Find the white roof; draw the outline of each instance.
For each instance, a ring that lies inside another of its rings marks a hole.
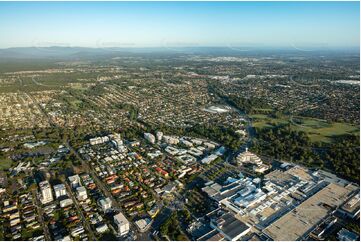
[[[114,216],[114,220],[117,224],[121,224],[120,225],[129,223],[129,222],[124,215],[120,212],[119,214],[118,212],[118,214]]]
[[[110,198],[106,197],[108,198],[102,199],[99,201],[102,206],[107,205],[105,204],[110,204],[112,202]]]
[[[79,175],[72,175],[74,176],[69,176],[68,179],[70,182],[79,181],[80,181],[80,179]]]
[[[82,192],[86,192],[86,188],[82,186],[80,187],[78,187],[76,188],[77,192],[80,192],[78,193]]]
[[[65,189],[65,185],[63,184],[56,184],[58,185],[54,185],[53,189],[54,187],[54,190],[62,189]]]

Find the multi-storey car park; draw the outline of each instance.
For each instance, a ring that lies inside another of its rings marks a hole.
[[[264,179],[246,177],[241,174],[234,178],[230,177],[223,185],[212,182],[207,183],[202,190],[219,205],[218,209],[208,215],[211,219],[218,210],[225,210],[237,219],[247,225],[241,239],[246,239],[251,233],[255,233],[264,238],[275,240],[305,240],[310,239],[312,232],[319,230],[325,220],[333,221],[342,218],[349,217],[351,218],[359,214],[360,206],[353,203],[352,214],[345,213],[345,207],[350,206],[350,200],[359,200],[359,186],[336,177],[324,172],[313,172],[303,167],[292,165],[288,165],[281,169],[277,169],[265,175]],[[231,236],[219,226],[214,228],[223,236]],[[315,234],[322,234],[316,239],[321,239],[323,233],[319,232]],[[320,230],[324,232],[327,226]]]

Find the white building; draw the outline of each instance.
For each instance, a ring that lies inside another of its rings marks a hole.
[[[239,206],[243,208],[246,208],[251,207],[256,204],[262,201],[266,198],[267,195],[260,189],[253,189],[253,185],[252,188],[250,187],[246,189],[252,189],[250,190],[244,191],[244,194],[239,194],[242,196],[240,196],[234,200],[234,203]]]
[[[109,141],[109,137],[107,136],[102,136],[104,137],[99,137],[91,138],[89,141],[91,145],[95,145],[104,143]]]
[[[69,182],[71,186],[73,189],[79,187],[77,186],[81,186],[81,181],[79,175],[76,175],[68,177]]]
[[[207,149],[212,150],[216,148],[216,145],[212,143],[208,142],[206,142],[205,141],[204,146],[206,146]]]
[[[188,152],[190,154],[197,157],[203,155],[203,152],[198,149],[193,147],[194,148],[189,149]]]
[[[181,143],[188,147],[192,147],[193,145],[193,143],[187,140],[183,139],[182,138]]]
[[[163,132],[159,131],[156,133],[157,140],[160,141],[162,140],[163,136]]]
[[[96,229],[97,233],[104,233],[109,230],[109,226],[108,228],[107,224],[103,223],[98,226],[96,226]]]
[[[237,161],[239,164],[246,163],[251,163],[257,165],[261,165],[262,163],[261,159],[256,155],[248,151],[248,148],[246,148],[246,151],[242,153],[237,156]]]
[[[153,144],[155,143],[155,136],[153,134],[149,133],[144,133],[144,138],[148,141]]]
[[[41,200],[42,204],[50,203],[49,202],[53,201],[53,197],[51,187],[48,181],[42,181],[44,182],[40,182],[39,185],[41,193]]]
[[[148,230],[150,227],[152,223],[153,222],[151,218],[147,217],[146,218],[137,220],[136,222],[135,220],[135,223],[137,227],[140,232],[144,232]]]
[[[69,206],[73,204],[73,200],[69,198],[67,198],[60,201],[60,207],[63,208]]]
[[[178,149],[171,146],[167,146],[165,149],[166,152],[172,155],[175,155],[179,153],[179,150]]]
[[[254,166],[253,169],[254,171],[259,173],[263,173],[271,168],[271,167],[265,164],[259,164],[261,165]]]
[[[170,144],[178,144],[179,142],[179,138],[175,137],[169,136],[164,135],[163,138],[164,142]]]
[[[87,199],[88,198],[86,188],[83,186],[79,187],[76,188],[77,198],[79,201],[83,201]]]
[[[58,184],[53,187],[55,194],[56,199],[60,198],[59,197],[67,195],[66,189],[64,184]]]
[[[108,209],[109,211],[112,207],[112,202],[110,198],[104,198],[106,199],[101,199],[98,201],[98,205],[100,206],[104,213],[108,212]]]
[[[210,155],[205,157],[201,160],[202,165],[203,164],[208,164],[217,159],[218,157],[217,155],[213,154]]]
[[[118,233],[123,236],[124,235],[125,235],[129,232],[130,226],[129,222],[126,218],[122,213],[120,213],[114,216],[114,221],[117,226],[118,230]]]

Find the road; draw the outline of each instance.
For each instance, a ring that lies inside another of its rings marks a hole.
[[[119,203],[113,196],[104,184],[97,176],[95,172],[90,167],[88,164],[79,154],[69,143],[67,140],[65,144],[69,150],[77,157],[77,159],[81,161],[82,165],[87,173],[90,174],[98,188],[100,189],[105,196],[110,198],[112,202],[112,207],[114,207],[116,211],[122,212],[125,217],[125,213],[122,209]],[[142,240],[141,239],[144,235],[138,231],[134,224],[130,221],[130,229],[135,232],[138,240]]]
[[[65,144],[70,151],[80,160],[87,173],[91,175],[98,188],[103,192],[103,194],[110,198],[112,201],[113,207],[114,207],[119,211],[123,212],[122,211],[121,207],[117,201],[108,190],[105,186],[103,182],[99,180],[97,176],[87,163],[70,144],[68,140],[66,140]],[[61,128],[56,125],[45,111],[39,104],[35,98],[30,95],[32,94],[26,93],[33,101],[38,107],[41,112],[47,117],[49,124],[53,127],[58,129],[59,130],[59,134],[61,134],[62,130]],[[129,224],[132,226],[130,226],[133,231],[138,231],[132,223]],[[82,219],[86,220],[84,218],[84,217]],[[91,229],[88,231],[92,231]],[[93,236],[95,239],[94,235]]]
[[[251,145],[252,141],[255,136],[254,130],[252,126],[252,122],[248,115],[235,106],[228,100],[225,97],[221,96],[216,92],[214,93],[224,102],[228,105],[239,114],[240,117],[246,121],[246,127],[245,127],[247,135],[248,136],[246,142],[240,147],[238,151],[234,152],[229,154],[225,159],[226,162],[229,163],[241,152]]]
[[[78,212],[78,213],[81,217],[82,222],[84,227],[88,232],[90,239],[91,240],[95,240],[96,238],[93,232],[91,227],[90,226],[83,213],[83,211],[79,204],[77,200],[74,196],[71,189],[68,184],[68,183],[65,182],[65,185],[68,193],[71,198],[72,199],[75,206]]]
[[[44,233],[45,240],[48,241],[52,240],[50,234],[49,229],[44,220],[43,215],[43,210],[41,206],[37,197],[37,195],[36,190],[32,190],[32,198],[33,202],[37,209],[39,222],[41,223]]]
[[[49,87],[55,87],[58,85],[51,85],[40,83],[37,81],[36,82],[34,75],[32,78],[32,81],[35,85]],[[22,85],[22,82],[21,83]]]

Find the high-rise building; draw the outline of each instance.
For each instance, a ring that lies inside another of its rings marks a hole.
[[[101,199],[98,201],[98,205],[100,206],[104,213],[108,212],[112,207],[112,202],[110,198],[104,198],[106,199]]]
[[[157,139],[159,141],[161,141],[163,137],[163,132],[159,131],[156,133]]]
[[[53,201],[53,197],[51,187],[48,181],[42,181],[44,182],[40,182],[39,185],[41,193],[41,200],[42,204],[46,204],[52,201]]]
[[[83,201],[87,199],[88,198],[86,188],[82,186],[81,187],[77,187],[76,190],[77,194],[77,198],[79,201]]]
[[[72,188],[74,189],[80,186],[81,186],[81,181],[79,175],[74,175],[69,177],[68,178],[69,182]]]
[[[58,184],[53,187],[55,194],[56,199],[63,196],[67,195],[65,185],[63,184]]]
[[[144,133],[144,138],[148,141],[153,144],[155,143],[155,136],[153,134],[149,133]]]
[[[114,221],[117,226],[118,230],[118,233],[121,235],[125,235],[129,232],[130,226],[129,222],[126,218],[122,213],[118,213],[118,214],[114,216]]]

